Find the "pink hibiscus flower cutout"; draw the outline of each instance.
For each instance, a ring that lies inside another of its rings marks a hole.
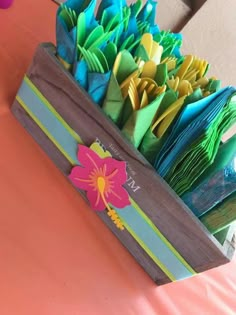
[[[110,157],[102,158],[91,149],[79,144],[78,159],[82,166],[74,166],[69,177],[73,184],[78,188],[85,191],[88,199],[93,210],[102,211],[106,209],[111,210],[109,204],[120,209],[121,209],[130,204],[129,196],[127,192],[123,187],[127,180],[126,162],[122,161],[118,161]]]

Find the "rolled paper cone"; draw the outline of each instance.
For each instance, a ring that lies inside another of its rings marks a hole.
[[[109,81],[107,90],[104,102],[102,108],[106,115],[117,125],[121,124],[120,123],[122,111],[123,110],[124,100],[118,82],[112,71],[110,78],[110,81]]]
[[[169,134],[169,130],[170,128],[169,127],[161,138],[158,138],[154,131],[152,127],[150,127],[146,133],[139,148],[140,151],[152,165],[154,164],[156,157],[160,150],[166,138]],[[154,122],[156,121],[158,117],[159,117],[176,101],[178,97],[177,93],[170,89],[165,94],[162,100],[158,109],[156,117],[154,120]]]
[[[144,137],[142,141],[140,147],[139,145],[139,150],[152,165],[153,165],[157,154],[159,151],[162,144],[162,139],[159,138],[155,136],[150,127],[144,136]]]
[[[96,104],[101,105],[102,105],[107,89],[111,73],[111,71],[110,71],[106,73],[88,73],[88,93]]]
[[[9,8],[12,4],[14,0],[0,0],[0,8],[5,9]]]
[[[86,91],[88,87],[88,67],[86,62],[83,58],[81,61],[77,62],[74,63],[74,72],[73,74],[75,79],[81,87],[83,87]]]
[[[74,62],[76,53],[75,45],[76,46],[75,40],[72,35],[68,30],[66,25],[63,19],[58,16],[57,15],[56,26],[56,32],[57,52],[57,56],[61,58],[64,62],[72,66]]]
[[[138,110],[133,111],[129,118],[122,129],[122,132],[129,141],[137,148],[138,148],[141,143],[144,136],[151,125],[154,117],[163,98],[164,94],[163,92],[161,95],[157,96],[155,100],[151,103],[145,107]]]

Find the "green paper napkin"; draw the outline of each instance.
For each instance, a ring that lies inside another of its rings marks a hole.
[[[172,128],[172,131],[166,142],[161,150],[160,154],[156,158],[155,163],[155,167],[159,174],[164,177],[170,170],[178,158],[185,150],[189,148],[189,145],[198,139],[202,135],[206,132],[218,115],[220,113],[221,113],[227,102],[230,102],[231,97],[236,89],[232,87],[227,87],[215,93],[194,103],[193,104],[194,119],[189,122],[188,114],[185,118],[180,115],[182,121],[181,126],[177,126],[180,128]],[[180,120],[177,120],[178,125]],[[197,110],[199,106],[200,110]]]
[[[113,67],[113,70],[115,73],[117,81],[120,85],[127,77],[138,69],[138,66],[135,61],[132,55],[128,51],[124,50],[118,54],[115,62],[115,64],[117,60],[117,67],[115,71]]]
[[[232,222],[236,221],[236,192],[235,192],[227,198],[221,203],[215,207],[210,211],[204,215],[200,217],[201,222],[205,225],[208,230],[213,234],[217,233],[225,228],[231,224],[232,224]]]
[[[229,98],[227,103],[223,109],[216,117],[209,127],[200,137],[196,139],[194,143],[191,143],[185,152],[181,154],[170,169],[165,177],[166,180],[173,189],[180,195],[188,191],[193,184],[198,178],[213,162],[217,154],[222,136],[225,132],[236,120],[236,96],[234,95]]]
[[[127,121],[122,129],[122,132],[129,141],[137,148],[138,148],[144,136],[151,124],[160,104],[164,96],[164,93],[162,93],[148,105],[145,107],[140,109],[133,112],[130,117]]]
[[[169,107],[172,104],[178,99],[178,93],[171,89],[167,91],[166,92],[161,103],[159,108],[157,114],[158,117],[162,115]],[[156,116],[155,121],[157,118]]]
[[[205,89],[205,91],[210,91],[208,92],[213,93],[219,90],[220,90],[221,86],[221,80],[218,80],[210,79],[208,84]]]
[[[226,142],[220,146],[216,156],[212,165],[210,165],[200,177],[196,180],[194,184],[191,188],[191,190],[195,189],[199,184],[209,178],[209,179],[221,169],[223,169],[233,158],[236,154],[236,135],[232,137]]]
[[[81,1],[83,0],[68,0],[59,7],[57,12],[56,27],[56,32],[57,52],[58,56],[71,67],[76,60],[77,44],[77,32],[86,32],[86,30],[77,29],[77,24],[79,13],[83,12],[85,19],[85,23],[84,28],[92,27],[96,25],[96,22],[94,18],[94,12],[96,4],[96,0]]]
[[[165,84],[168,77],[168,72],[167,65],[164,63],[162,64],[157,65],[157,69],[155,79],[154,79],[159,86],[161,86]]]
[[[164,139],[164,137],[159,138],[155,135],[155,131],[154,131],[151,126],[147,131],[145,135],[139,148],[140,152],[146,157],[149,162],[153,165],[155,158],[161,147],[163,143]],[[157,117],[159,117],[167,110],[170,105],[174,103],[177,99],[177,93],[172,90],[168,90],[164,95],[157,112],[156,116],[154,120],[155,122],[157,119]]]
[[[103,103],[102,108],[105,113],[115,124],[119,125],[121,118],[121,117],[124,101],[120,88],[120,87],[113,73],[111,73],[111,76],[109,81],[108,88],[106,94],[105,99]]]
[[[150,59],[147,52],[146,51],[143,45],[141,43],[137,48],[134,54],[135,57],[139,58],[145,62],[149,60]]]
[[[121,119],[119,125],[120,128],[122,128],[125,124],[131,115],[133,111],[133,107],[131,102],[130,97],[127,97],[124,102],[123,107],[123,109],[121,115]]]
[[[118,54],[114,64],[113,69],[108,86],[107,92],[102,107],[105,113],[112,119],[115,124],[119,125],[121,121],[123,106],[125,101],[120,88],[120,84],[139,68],[135,62],[132,56],[128,51],[124,50]]]
[[[159,152],[164,140],[164,137],[159,138],[155,136],[151,128],[149,128],[144,136],[144,137],[139,148],[139,150],[152,165],[154,164],[155,159],[157,152]]]

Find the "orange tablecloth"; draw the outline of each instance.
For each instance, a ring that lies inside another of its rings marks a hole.
[[[6,11],[0,10],[0,194],[0,315],[7,315],[107,315],[145,315],[178,315],[197,314],[228,315],[236,313],[236,260],[229,264],[198,276],[181,282],[159,287],[155,285],[93,212],[88,207],[35,142],[24,130],[11,114],[9,110],[24,73],[32,58],[36,45],[43,41],[54,41],[56,4],[49,0],[16,0],[13,7]]]

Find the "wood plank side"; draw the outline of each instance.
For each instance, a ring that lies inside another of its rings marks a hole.
[[[15,100],[12,106],[11,110],[14,115],[25,129],[29,132],[34,139],[46,153],[57,166],[60,170],[63,170],[64,175],[68,175],[71,169],[71,166],[67,159],[66,159],[51,141],[45,134],[31,118],[21,106],[18,102],[19,101]]]
[[[23,126],[30,134],[50,158],[65,176],[69,174],[71,169],[71,165],[69,162],[62,154],[46,135],[31,118],[18,102],[16,99],[12,107],[12,111],[14,115]],[[117,229],[106,213],[100,212],[96,212],[99,216],[121,242],[128,251],[133,255],[135,259],[149,275],[156,283],[160,284],[164,284],[170,282],[168,278],[139,245],[130,234],[126,231],[121,231]]]
[[[130,187],[126,187],[130,194],[146,212],[151,219],[158,227],[161,231],[192,266],[198,271],[202,271],[212,267],[217,266],[229,260],[224,256],[219,245],[215,240],[184,205],[176,195],[160,177],[156,173],[150,165],[122,136],[119,130],[104,116],[99,107],[92,103],[88,95],[81,90],[74,81],[72,77],[62,68],[50,50],[42,47],[38,51],[37,60],[30,74],[31,78],[50,102],[54,105],[56,109],[82,138],[87,145],[93,142],[97,136],[108,149],[111,144],[119,153],[119,156],[113,155],[119,158],[121,153],[122,159],[126,160],[133,170],[132,176],[136,183],[142,188],[135,194]],[[87,126],[93,126],[93,133],[91,133],[91,129]]]
[[[210,268],[215,267],[228,262],[228,258],[223,253],[222,248],[218,243],[207,231],[163,180],[159,177],[150,165],[122,136],[119,130],[106,118],[98,107],[92,103],[90,99],[76,84],[71,76],[61,66],[53,55],[53,46],[49,45],[42,45],[38,50],[35,56],[33,64],[28,73],[29,77],[67,122],[82,138],[86,145],[90,145],[97,136],[107,148],[111,145],[119,152],[119,155],[111,151],[114,157],[119,159],[121,154],[123,159],[127,161],[129,165],[128,172],[135,181],[136,185],[142,187],[136,193],[128,186],[126,187],[130,194],[160,230],[197,272],[201,272]],[[93,133],[91,133],[91,129],[87,126],[92,126]]]
[[[158,285],[162,285],[171,282],[170,280],[153,261],[139,245],[130,234],[127,230],[121,231],[111,222],[111,220],[105,212],[97,212],[98,215],[109,228],[113,233],[121,242],[124,246],[132,255],[135,259],[149,275]]]

